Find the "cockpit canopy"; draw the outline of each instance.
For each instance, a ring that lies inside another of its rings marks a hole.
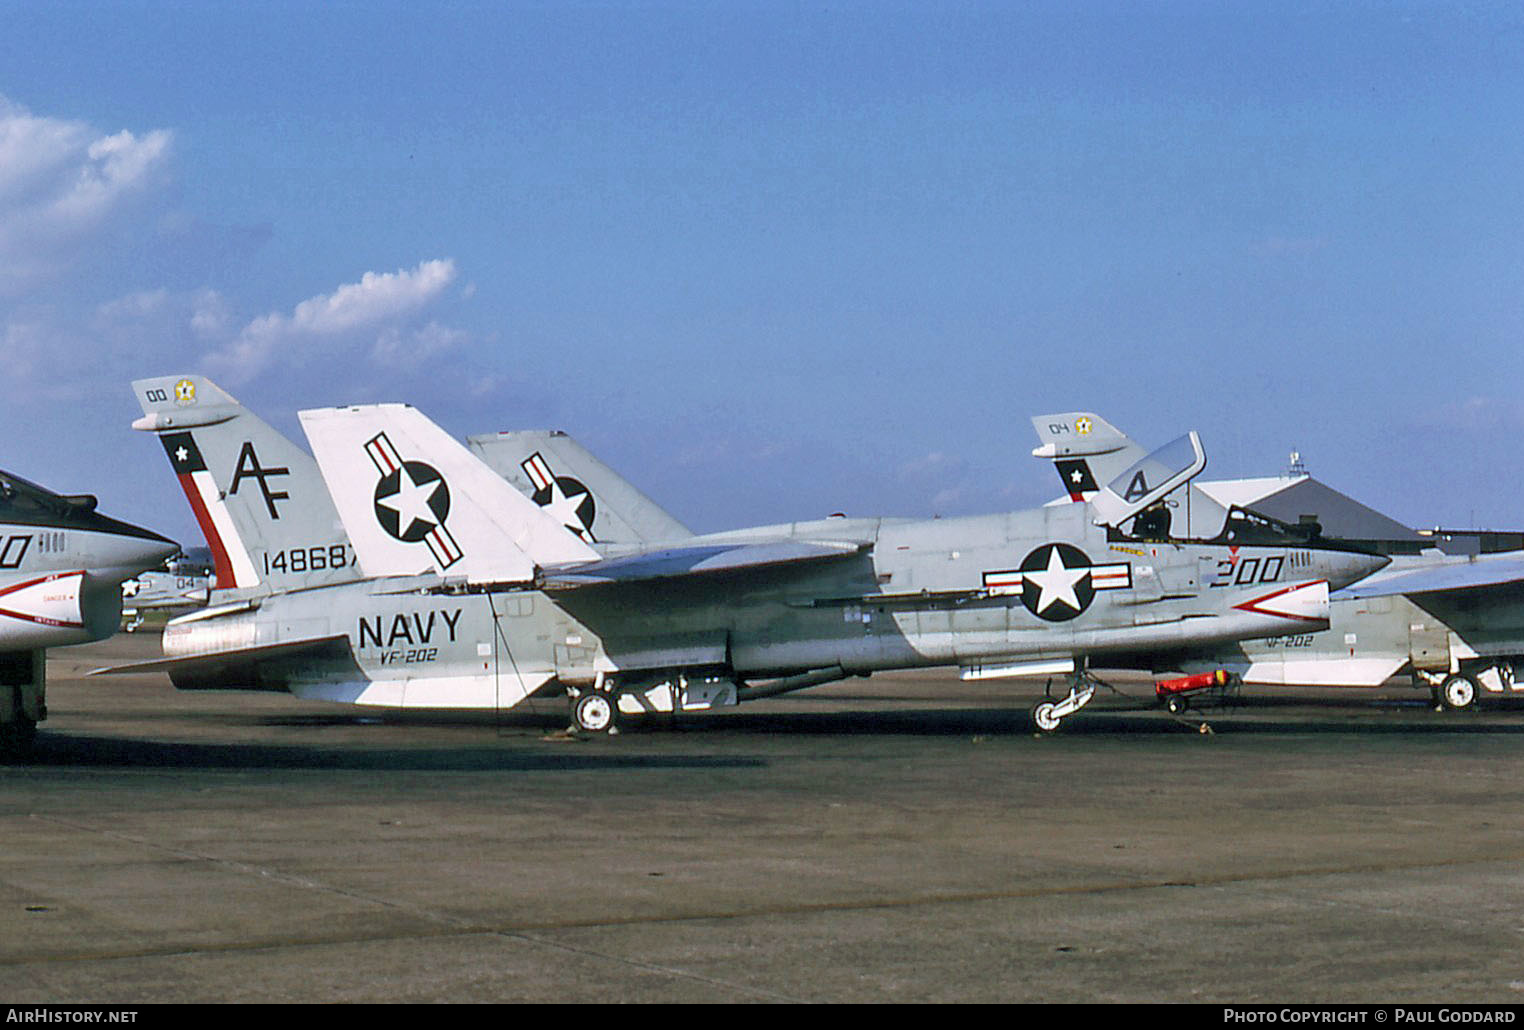
[[[1190,483],[1207,462],[1196,433],[1191,432],[1174,440],[1134,463],[1097,493],[1092,501],[1096,524],[1107,526],[1109,539],[1121,541],[1160,542],[1186,542],[1240,546],[1307,547],[1360,550],[1355,546],[1322,538],[1322,526],[1314,520],[1294,525],[1240,506],[1224,507]]]
[[[1097,524],[1115,528],[1164,499],[1169,494],[1187,483],[1205,468],[1206,457],[1197,434],[1193,431],[1176,439],[1141,458],[1097,493],[1092,501]]]
[[[67,522],[94,512],[98,500],[92,495],[63,495],[57,494],[11,473],[0,471],[0,521],[27,523],[38,522]]]
[[[172,543],[156,533],[104,516],[96,511],[97,499],[92,495],[61,495],[6,471],[0,469],[0,523],[5,523],[46,528],[86,530]]]
[[[1234,505],[1228,512],[1222,531],[1208,542],[1240,546],[1305,546],[1313,543],[1324,544],[1321,525],[1315,521],[1292,524]]]

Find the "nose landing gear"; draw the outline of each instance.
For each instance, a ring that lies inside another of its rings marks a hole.
[[[1061,699],[1055,699],[1050,696],[1033,707],[1031,714],[1034,725],[1041,734],[1050,735],[1060,728],[1062,721],[1080,710],[1092,701],[1101,682],[1082,669],[1071,675],[1069,695]]]

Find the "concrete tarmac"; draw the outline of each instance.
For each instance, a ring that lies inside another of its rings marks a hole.
[[[300,701],[282,694],[176,693],[161,674],[84,679],[86,669],[155,655],[156,635],[55,651],[50,660],[50,711],[33,764],[0,767],[0,1003],[296,1002],[1524,1002],[1524,703],[1495,702],[1475,714],[1437,714],[1414,691],[1249,693],[1242,707],[1184,721],[1105,698],[1047,739],[1033,735],[1027,712],[1041,683],[960,683],[949,670],[861,679],[717,713],[662,721],[604,739],[567,739],[564,701],[535,701],[510,713],[406,714]]]

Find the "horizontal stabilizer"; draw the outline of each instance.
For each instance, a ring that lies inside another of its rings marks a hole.
[[[871,545],[854,543],[778,541],[764,543],[711,545],[674,548],[607,560],[546,572],[542,578],[543,588],[551,590],[564,590],[593,585],[731,573],[768,567],[785,566],[847,557],[864,552]]]
[[[1086,412],[1071,412],[1058,414],[1033,416],[1031,420],[1041,445],[1032,452],[1036,458],[1053,458],[1071,456],[1098,456],[1126,450],[1131,454],[1121,467],[1141,457],[1146,453],[1124,434],[1098,415]]]
[[[119,675],[162,672],[169,673],[176,686],[182,689],[262,689],[251,676],[255,667],[286,660],[293,663],[353,661],[353,654],[347,635],[341,634],[205,654],[165,658],[92,670],[89,675]]]

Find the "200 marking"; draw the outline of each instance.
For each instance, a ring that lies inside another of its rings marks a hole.
[[[1280,556],[1270,556],[1264,558],[1254,557],[1219,561],[1217,574],[1210,586],[1214,588],[1221,587],[1272,583],[1280,579],[1285,560]]]

